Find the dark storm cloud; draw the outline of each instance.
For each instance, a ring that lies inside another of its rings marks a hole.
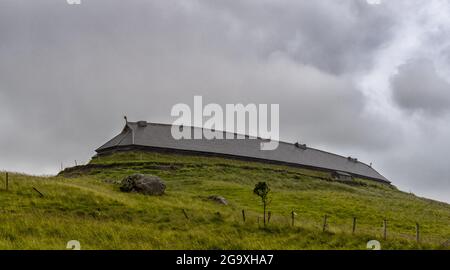
[[[350,0],[348,1],[236,1],[231,2],[217,1],[205,1],[214,11],[227,14],[231,18],[235,19],[238,26],[247,30],[243,33],[249,37],[248,41],[262,56],[269,55],[274,52],[282,52],[287,54],[294,60],[304,64],[311,65],[334,74],[340,74],[370,67],[373,60],[371,54],[392,38],[392,28],[396,23],[395,17],[387,5],[372,6],[361,0]]]
[[[401,107],[409,111],[417,111],[429,114],[440,114],[444,113],[450,109],[450,83],[445,80],[438,74],[431,60],[419,59],[417,60],[413,60],[399,67],[398,73],[391,79],[394,101]]]

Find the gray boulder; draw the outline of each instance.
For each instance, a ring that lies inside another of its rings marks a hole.
[[[150,175],[138,174],[134,174],[124,178],[121,183],[120,190],[124,192],[136,192],[141,193],[147,195],[161,195],[165,192],[166,186],[163,180],[156,176]]]
[[[229,205],[228,204],[227,200],[223,197],[222,196],[212,195],[213,196],[209,196],[208,199],[217,203],[225,205]]]

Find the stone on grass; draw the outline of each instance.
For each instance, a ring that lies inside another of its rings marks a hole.
[[[216,195],[212,195],[208,197],[208,199],[217,203],[225,205],[229,205],[228,204],[227,200],[224,197]]]
[[[160,195],[164,194],[166,186],[163,180],[156,176],[150,175],[138,174],[134,174],[124,178],[121,183],[120,190],[124,192],[134,192],[141,193],[147,195]]]

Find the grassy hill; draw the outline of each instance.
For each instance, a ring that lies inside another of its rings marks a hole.
[[[74,239],[80,241],[82,249],[366,249],[367,240],[378,239],[384,249],[447,249],[450,236],[450,205],[418,197],[398,190],[394,187],[358,179],[352,185],[331,181],[327,173],[289,167],[231,160],[218,158],[145,153],[123,153],[94,159],[87,165],[67,169],[56,177],[40,177],[17,174],[10,174],[9,191],[4,190],[4,172],[0,178],[0,249],[65,249],[67,241]],[[165,180],[167,187],[165,195],[156,197],[120,192],[118,183],[123,177],[135,173],[155,174]],[[269,224],[265,229],[257,219],[262,216],[260,199],[251,192],[258,181],[267,181],[272,189],[272,202],[268,209],[273,213]],[[224,196],[230,203],[226,206],[207,200],[210,195]],[[420,223],[420,244],[415,241],[415,223]],[[327,232],[322,232],[324,214],[329,216]],[[387,240],[383,240],[383,219],[387,219]],[[352,234],[352,217],[357,217],[356,233]],[[291,210],[296,211],[295,226],[291,226]],[[242,218],[242,209],[246,211],[246,223]],[[40,196],[33,188],[39,190],[45,197]],[[184,209],[189,219],[182,213]]]

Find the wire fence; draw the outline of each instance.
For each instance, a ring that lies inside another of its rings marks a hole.
[[[275,213],[269,210],[266,214],[264,223],[264,215],[258,212],[243,209],[231,216],[232,222],[248,226],[253,226],[259,228],[278,226],[283,227],[290,227],[294,229],[303,229],[311,231],[326,232],[338,234],[362,236],[370,236],[377,239],[390,240],[403,240],[412,243],[428,244],[446,249],[450,247],[450,235],[447,237],[429,231],[427,227],[420,223],[412,224],[405,229],[405,224],[397,223],[388,219],[376,221],[362,217],[356,217],[345,219],[341,217],[337,218],[329,214],[325,214],[322,216],[302,216],[302,213],[291,212]],[[1,186],[0,190],[8,191],[10,188],[11,176],[8,172],[4,172]],[[185,209],[181,209],[184,216],[187,220],[195,218],[195,212],[191,213]],[[42,198],[44,195],[34,187],[33,188]],[[401,224],[402,230],[398,229]]]
[[[421,230],[420,223],[411,224],[409,232],[401,231],[396,230],[395,224],[389,220],[382,220],[370,226],[369,222],[362,217],[356,218],[350,218],[346,221],[340,218],[336,219],[331,215],[325,215],[321,218],[312,219],[311,217],[303,218],[300,214],[293,212],[289,213],[275,214],[270,211],[270,221],[268,218],[268,214],[266,214],[266,225],[264,225],[263,214],[242,210],[245,214],[246,219],[239,221],[243,224],[256,225],[260,227],[275,225],[280,226],[287,226],[295,228],[299,228],[312,231],[326,232],[340,234],[362,236],[370,236],[378,239],[389,240],[404,240],[408,242],[420,244],[428,244],[445,248],[450,248],[450,237],[445,237],[431,233],[426,230]]]

